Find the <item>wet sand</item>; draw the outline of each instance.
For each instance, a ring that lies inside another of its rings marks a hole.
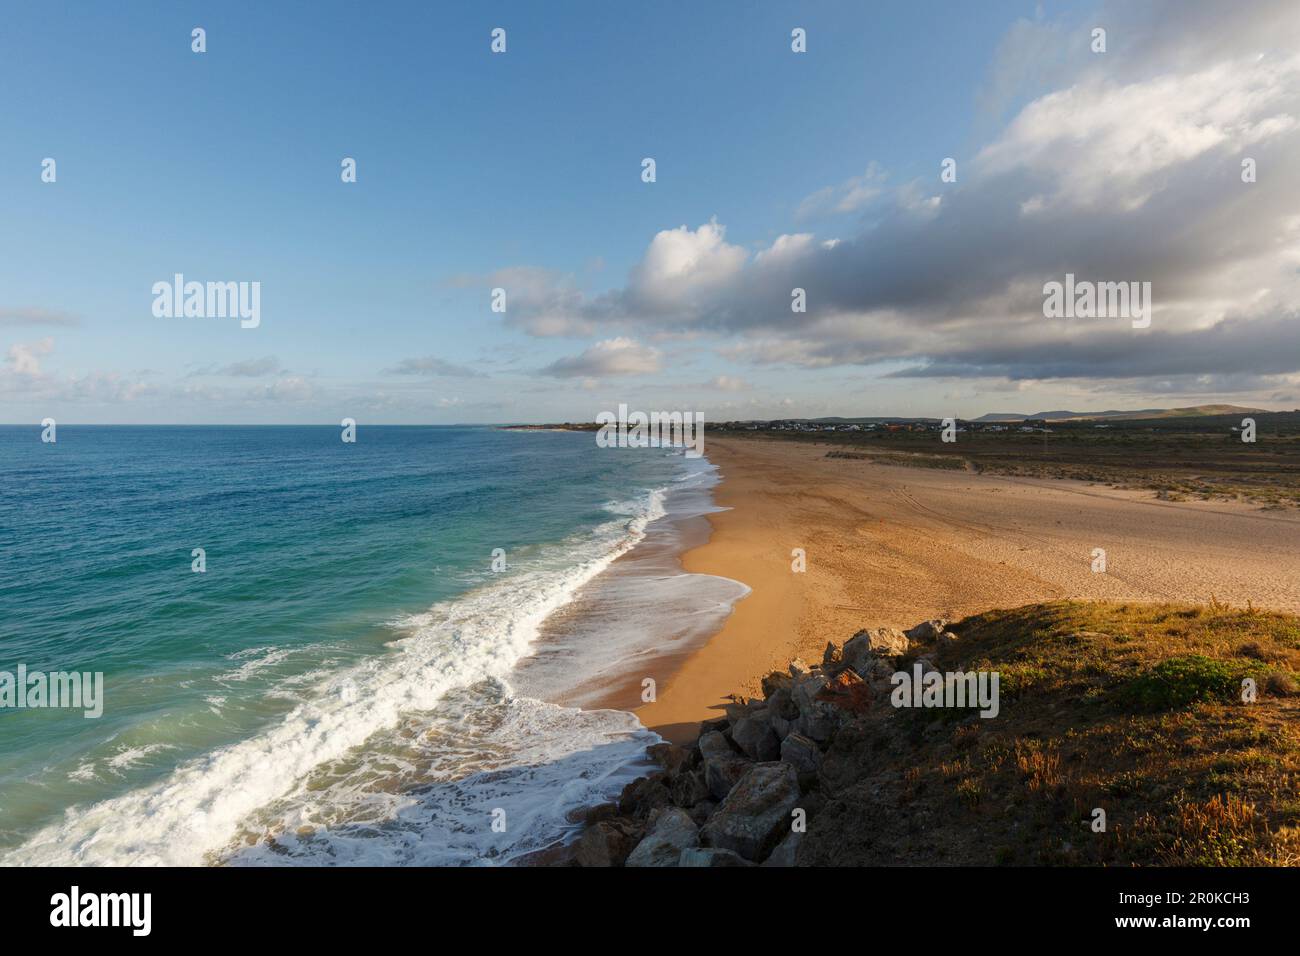
[[[730,577],[753,588],[707,644],[670,661],[674,670],[659,680],[657,700],[635,711],[645,725],[676,741],[694,737],[700,720],[717,715],[730,693],[755,694],[760,676],[797,656],[818,660],[827,641],[841,643],[864,626],[908,627],[933,616],[957,618],[983,611],[1063,598],[1151,601],[1222,602],[1300,612],[1300,514],[1235,503],[1160,501],[1149,492],[1124,491],[1072,481],[1004,477],[876,464],[860,459],[827,459],[827,446],[767,439],[710,439],[705,453],[722,471],[714,499],[726,510],[708,516],[711,538],[682,557],[686,571]],[[1094,548],[1106,549],[1106,573],[1092,572]],[[807,571],[792,571],[792,549],[806,551]]]

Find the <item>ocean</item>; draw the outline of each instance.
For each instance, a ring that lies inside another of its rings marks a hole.
[[[59,425],[56,444],[41,443],[39,427],[0,426],[0,670],[103,672],[103,716],[93,720],[72,709],[0,707],[0,864],[419,865],[512,864],[574,837],[583,808],[609,800],[646,768],[645,747],[657,739],[629,711],[647,676],[662,684],[670,662],[714,632],[746,587],[731,580],[682,572],[675,556],[701,535],[717,475],[709,462],[671,449],[597,449],[592,432],[510,431],[487,427],[359,427],[356,444],[344,443],[337,427],[107,427]]]

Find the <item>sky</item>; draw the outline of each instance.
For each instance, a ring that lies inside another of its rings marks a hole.
[[[838,415],[976,416],[989,412],[1165,407],[1220,402],[1290,410],[1300,402],[1300,5],[1293,0],[1128,2],[583,2],[544,3],[8,3],[0,17],[0,423],[83,423],[427,423],[589,421],[623,403],[634,409],[701,411],[707,420]],[[1044,285],[1070,274],[1086,281],[1151,283],[1151,322],[1043,315]],[[187,281],[260,283],[259,323],[246,329],[232,317],[156,315],[154,286],[180,273]],[[356,160],[356,182],[343,182],[343,159]],[[505,30],[505,52],[490,49],[495,28]],[[193,51],[193,29],[205,30],[206,52]],[[793,30],[804,30],[806,52],[792,50]]]

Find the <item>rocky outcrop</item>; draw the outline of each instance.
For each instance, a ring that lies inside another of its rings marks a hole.
[[[780,757],[782,762],[792,766],[801,780],[810,782],[815,779],[822,760],[822,753],[815,741],[798,733],[790,733],[781,744]]]
[[[865,679],[870,679],[873,664],[880,659],[900,656],[908,652],[910,642],[907,634],[892,628],[877,628],[860,631],[845,643],[842,656],[844,663]]]
[[[575,856],[578,865],[586,867],[606,867],[623,865],[644,834],[644,829],[627,820],[603,820],[588,826],[577,842]]]
[[[588,812],[586,829],[576,844],[575,861],[581,866],[796,866],[806,824],[839,789],[861,772],[860,762],[876,745],[867,715],[888,712],[889,676],[899,669],[903,655],[931,670],[936,652],[958,638],[945,630],[946,621],[926,621],[905,632],[890,628],[862,629],[841,647],[829,643],[819,665],[793,660],[785,672],[772,672],[762,679],[763,699],[735,699],[725,707],[725,716],[704,722],[696,744],[686,747],[660,742],[646,751],[660,769],[627,785],[617,802]]]
[[[698,746],[701,752],[704,771],[704,780],[710,794],[717,800],[723,800],[732,787],[748,769],[749,762],[732,748],[726,737],[721,732],[715,731],[701,736]]]
[[[753,760],[764,761],[774,760],[779,755],[781,742],[773,729],[765,707],[757,712],[740,718],[731,728],[731,738],[744,754]]]
[[[906,636],[913,645],[930,645],[944,633],[947,622],[941,618],[923,622],[904,632]]]
[[[731,850],[748,860],[757,862],[763,859],[783,836],[791,831],[792,812],[797,807],[801,793],[795,768],[786,762],[757,763],[735,786],[718,809],[700,831],[705,845]]]
[[[645,836],[627,858],[626,865],[630,867],[657,867],[678,865],[682,851],[697,846],[699,828],[686,812],[677,808],[668,808],[659,812]]]

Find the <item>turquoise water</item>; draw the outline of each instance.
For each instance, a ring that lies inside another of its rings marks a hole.
[[[664,449],[596,450],[591,433],[512,432],[480,427],[363,427],[352,445],[333,427],[59,427],[57,444],[42,444],[37,428],[0,426],[0,670],[104,672],[104,716],[87,720],[79,710],[0,709],[0,850],[6,862],[470,862],[511,858],[551,841],[564,806],[598,796],[619,784],[646,734],[629,715],[574,710],[514,696],[507,681],[546,616],[636,541],[662,512],[663,492],[688,474],[688,459]],[[516,818],[504,833],[483,829],[492,809],[473,795],[502,804]],[[194,548],[206,551],[206,572],[191,570]],[[506,570],[491,570],[495,548],[505,549]]]

